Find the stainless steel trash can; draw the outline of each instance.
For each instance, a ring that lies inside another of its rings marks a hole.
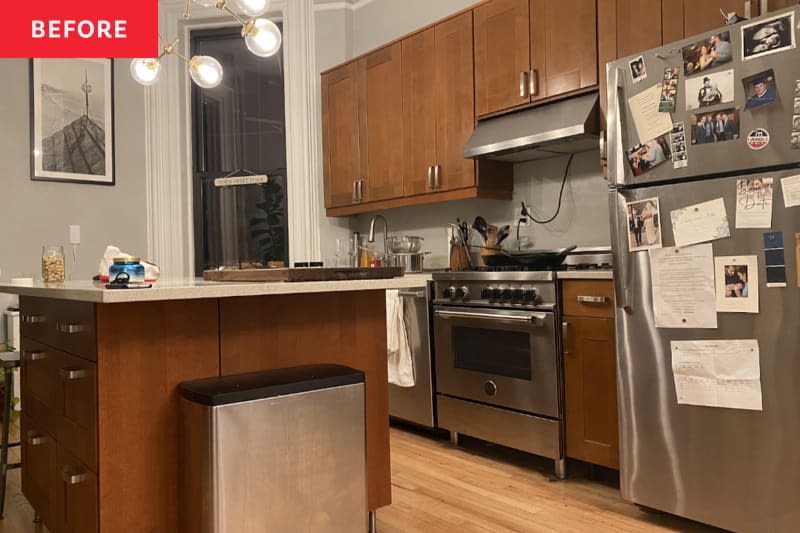
[[[182,451],[180,500],[182,530],[200,533],[336,533],[366,531],[368,514],[366,477],[364,376],[362,372],[335,364],[293,368],[185,382],[180,385],[181,405],[181,441]]]

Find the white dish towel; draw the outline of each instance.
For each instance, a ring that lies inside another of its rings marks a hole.
[[[401,387],[413,387],[415,383],[413,361],[404,318],[403,299],[397,290],[386,290],[387,343],[388,369],[388,382]]]

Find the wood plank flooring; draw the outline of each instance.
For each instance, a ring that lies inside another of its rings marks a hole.
[[[379,533],[505,533],[509,532],[554,533],[623,533],[658,532],[716,533],[720,530],[668,515],[645,511],[620,499],[615,484],[588,480],[579,473],[564,481],[551,482],[552,462],[463,437],[461,447],[454,447],[444,440],[411,430],[392,428],[391,435],[393,504],[378,511]],[[21,493],[19,469],[10,471],[5,519],[0,521],[0,533],[48,533],[45,527],[33,523],[33,511]],[[11,461],[18,460],[18,449],[11,449]]]
[[[449,442],[406,429],[392,428],[391,435],[393,504],[378,511],[379,533],[444,533],[489,532],[576,533],[581,532],[604,533],[662,532],[673,531],[700,533],[721,532],[721,530],[669,515],[644,510],[621,499],[616,485],[587,479],[578,475],[565,481],[551,481],[552,462],[472,439],[462,438],[461,446],[453,447]]]

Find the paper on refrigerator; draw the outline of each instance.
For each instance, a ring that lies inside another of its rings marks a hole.
[[[757,228],[770,229],[772,224],[773,198],[773,178],[756,178],[754,179],[743,179],[737,180],[736,208],[736,220],[735,224],[737,229]]]
[[[671,341],[672,365],[678,403],[682,404],[762,411],[762,394],[760,378],[759,345],[757,340],[709,340],[705,341]]]
[[[713,329],[717,328],[713,248],[711,243],[682,248],[673,247],[650,250],[650,264],[655,327],[660,328],[696,328]]]
[[[671,131],[673,122],[669,113],[659,112],[659,105],[661,90],[661,84],[659,83],[629,98],[628,102],[630,109],[632,118],[638,134],[640,143],[645,143]]]
[[[800,206],[800,175],[783,178],[781,181],[784,199],[785,208]]]
[[[676,246],[682,247],[723,238],[730,236],[730,228],[723,197],[672,211],[670,213],[674,237]]]

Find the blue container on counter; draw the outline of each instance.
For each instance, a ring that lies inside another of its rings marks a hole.
[[[113,263],[109,268],[109,281],[114,282],[119,274],[125,272],[129,277],[129,282],[139,282],[143,283],[145,280],[145,268],[139,257],[117,257],[119,258],[114,258]]]

